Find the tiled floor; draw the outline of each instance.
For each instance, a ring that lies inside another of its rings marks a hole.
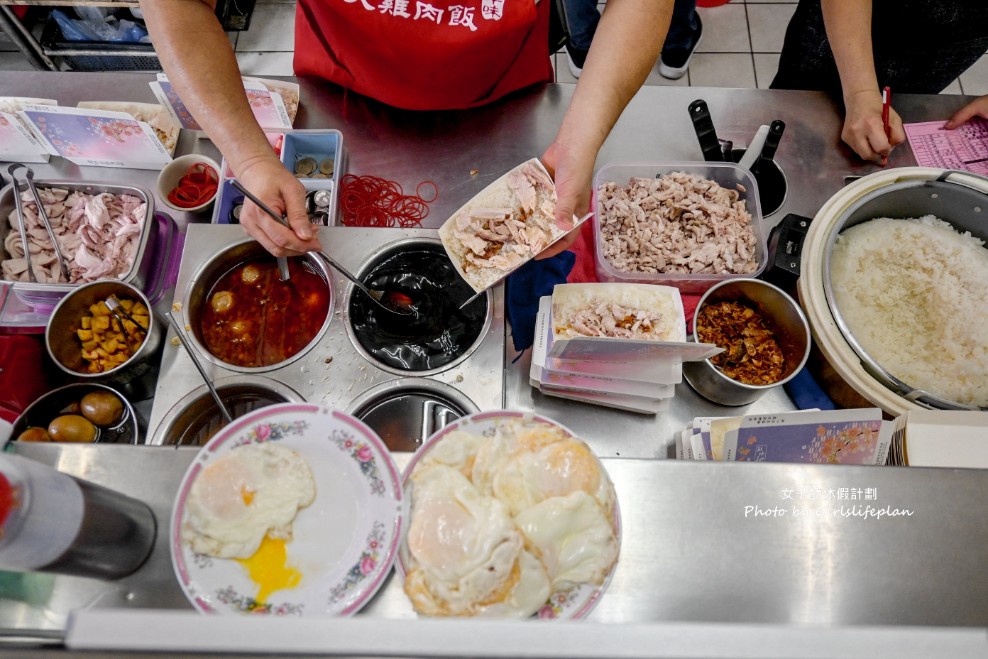
[[[796,0],[734,0],[716,7],[698,9],[704,23],[704,37],[686,75],[676,82],[660,77],[657,64],[645,82],[649,85],[668,85],[726,87],[768,87],[775,73],[786,27],[794,10]],[[231,35],[242,70],[245,74],[262,75],[291,75],[294,44],[294,24],[295,0],[257,0],[251,30]],[[946,89],[945,93],[988,94],[988,54]],[[11,46],[0,39],[0,70],[29,69],[19,52],[11,52]],[[555,54],[557,81],[567,83],[576,82],[568,70],[565,53]]]

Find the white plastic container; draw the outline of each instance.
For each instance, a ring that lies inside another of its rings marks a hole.
[[[686,294],[701,294],[715,284],[728,279],[757,277],[763,272],[768,263],[767,240],[767,231],[764,226],[756,181],[749,171],[733,163],[721,162],[673,162],[669,163],[612,163],[604,166],[595,174],[593,195],[595,259],[596,275],[601,282],[628,282],[674,286]],[[655,178],[675,172],[681,172],[712,180],[727,189],[737,189],[752,219],[756,242],[756,269],[750,273],[732,274],[704,274],[648,273],[618,270],[604,255],[601,231],[602,206],[597,192],[603,183],[613,182],[625,187],[632,178]]]

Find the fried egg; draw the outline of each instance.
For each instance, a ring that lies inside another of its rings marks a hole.
[[[315,497],[315,484],[311,470],[300,454],[293,450],[272,442],[236,447],[205,467],[194,480],[186,502],[186,510],[180,536],[195,552],[221,558],[248,558],[255,554],[264,538],[291,540],[293,523],[299,509],[311,504]]]
[[[445,435],[442,440],[423,456],[416,469],[423,469],[437,465],[443,465],[459,470],[467,479],[471,477],[475,456],[481,444],[486,440],[482,437],[460,430],[453,430]]]
[[[472,482],[485,494],[494,494],[494,480],[500,470],[517,455],[538,451],[545,447],[566,439],[570,436],[559,427],[540,422],[513,421],[498,425],[493,436],[482,442],[477,450],[471,475]]]
[[[529,419],[517,419],[500,423],[483,435],[454,430],[430,447],[411,473],[411,519],[403,550],[406,569],[405,590],[418,613],[435,616],[529,616],[540,610],[554,593],[584,584],[601,585],[615,564],[618,553],[615,517],[616,495],[603,466],[586,445],[558,426]]]
[[[514,520],[547,571],[554,592],[576,584],[591,583],[600,586],[618,557],[618,544],[612,523],[594,497],[578,489],[567,496],[549,498],[522,511]]]
[[[439,465],[415,470],[413,478],[411,522],[407,533],[407,545],[413,564],[405,583],[405,590],[419,611],[432,615],[475,615],[478,607],[505,600],[520,577],[517,562],[523,543],[520,531],[515,527],[504,504],[494,498],[482,495],[459,470]]]
[[[551,497],[565,496],[576,491],[582,491],[594,497],[603,508],[605,516],[613,511],[614,494],[612,485],[596,457],[584,442],[563,437],[549,437],[554,441],[546,442],[544,434],[540,437],[532,437],[528,443],[531,449],[518,451],[499,464],[493,476],[491,486],[494,496],[507,504],[513,516],[526,509]]]

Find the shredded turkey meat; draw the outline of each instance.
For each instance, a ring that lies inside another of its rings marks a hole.
[[[662,334],[656,331],[662,324],[662,314],[650,310],[626,307],[616,303],[604,301],[594,296],[586,307],[577,309],[566,318],[559,319],[557,327],[563,330],[563,334],[573,336],[606,337],[652,340],[663,340]]]
[[[70,276],[70,283],[83,283],[105,278],[118,278],[125,275],[132,269],[139,244],[146,211],[146,203],[132,195],[105,193],[93,195],[56,188],[38,188],[39,195],[57,239]],[[37,207],[29,192],[24,192],[22,196],[30,258],[38,283],[66,283],[61,277],[57,259],[48,234],[37,213]],[[7,258],[1,263],[4,280],[29,282],[28,264],[19,230],[19,219],[16,211],[12,211],[8,217],[10,229],[3,242]]]
[[[681,274],[743,274],[757,270],[756,240],[752,218],[736,190],[725,189],[714,181],[679,172],[657,178],[633,178],[626,187],[610,182],[602,184],[598,191],[602,211],[600,220],[601,252],[613,268],[626,272]]]
[[[501,207],[475,207],[457,217],[453,235],[464,247],[464,270],[488,268],[510,270],[520,265],[541,251],[557,237],[558,231],[554,232],[555,193],[553,183],[543,170],[532,163],[527,163],[522,167],[509,173],[506,184],[517,200],[517,205]]]

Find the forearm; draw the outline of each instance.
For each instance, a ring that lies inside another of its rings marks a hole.
[[[235,172],[239,172],[256,160],[271,157],[272,151],[248,104],[233,49],[215,14],[215,0],[141,0],[141,4],[156,51],[171,82],[196,120],[224,155]]]
[[[828,37],[841,80],[842,90],[845,103],[852,97],[863,92],[877,92],[878,84],[874,62],[872,38],[872,0],[822,0],[823,17]]]
[[[672,12],[673,0],[610,0],[597,28],[587,60],[556,140],[591,158],[591,163],[625,107],[640,88],[657,60],[668,29]]]

